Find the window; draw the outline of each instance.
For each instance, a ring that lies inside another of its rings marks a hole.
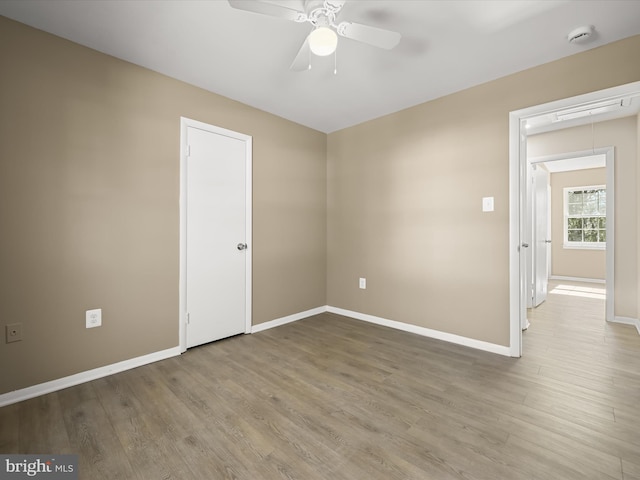
[[[604,249],[606,245],[606,186],[600,185],[598,186],[574,187],[564,188],[564,248],[585,248]]]

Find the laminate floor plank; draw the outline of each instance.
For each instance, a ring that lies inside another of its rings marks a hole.
[[[601,451],[610,455],[631,460],[640,461],[640,449],[637,444],[638,440],[637,430],[633,430],[626,425],[617,422],[603,421],[587,416],[572,419],[550,412],[539,406],[523,406],[513,409],[505,410],[500,420],[505,423],[513,425],[514,435],[523,430],[517,425],[524,425],[526,431],[529,424],[540,428],[549,435],[560,435],[578,443]],[[545,436],[536,434],[536,438],[546,438]],[[604,443],[603,439],[608,439]]]
[[[226,460],[217,463],[223,465],[226,473],[220,473],[221,476],[243,468],[245,464],[249,465],[267,457],[274,449],[273,442],[260,439],[254,427],[242,420],[236,405],[223,395],[227,387],[219,383],[212,387],[189,368],[164,369],[162,365],[157,366],[163,373],[162,378],[169,380],[167,386],[182,404],[176,412],[170,413],[171,417],[167,418],[168,422],[186,420],[182,426],[181,436],[188,436],[191,441],[205,444],[208,442],[202,442],[202,437],[213,436],[218,438],[220,445],[217,450],[227,447],[227,454],[220,456]],[[199,437],[193,433],[199,431]],[[245,457],[249,457],[249,461],[245,462]]]
[[[247,410],[257,421],[251,421],[252,437],[258,436],[262,437],[262,442],[271,446],[271,453],[266,457],[272,459],[276,457],[272,451],[288,452],[293,456],[302,456],[319,468],[325,465],[334,465],[341,459],[338,455],[328,449],[324,449],[324,454],[329,457],[313,458],[313,452],[323,450],[319,445],[315,445],[315,437],[308,434],[311,421],[309,416],[304,416],[297,411],[296,405],[292,405],[278,394],[278,388],[272,388],[267,391],[259,383],[262,377],[252,378],[239,367],[237,371],[235,380],[223,379],[225,400],[228,405],[235,405],[236,411],[238,402],[248,402],[253,406]],[[272,418],[272,409],[284,417],[286,421],[278,423],[278,418]],[[294,397],[292,401],[300,404],[300,400]],[[314,449],[308,449],[307,445],[314,445]]]
[[[185,473],[182,478],[208,478],[215,473],[220,478],[233,478],[233,469],[227,467],[226,461],[233,457],[218,450],[218,445],[225,445],[225,437],[220,434],[219,423],[214,424],[206,422],[199,418],[168,388],[162,382],[163,377],[156,372],[151,375],[145,375],[136,381],[135,394],[146,406],[145,410],[150,420],[148,424],[150,436],[160,448],[167,461],[183,460],[187,467],[190,474]]]
[[[309,427],[309,423],[314,423],[322,420],[312,420],[310,415],[304,416],[295,408],[276,393],[265,395],[261,393],[256,395],[250,387],[229,381],[228,388],[234,396],[235,401],[244,406],[246,411],[259,429],[271,442],[275,446],[274,451],[287,452],[292,456],[304,458],[304,463],[322,471],[326,466],[341,462],[341,456],[334,446],[336,445],[335,436],[327,439],[314,434],[313,429]]]
[[[634,463],[623,459],[621,463],[622,467],[623,477],[624,480],[636,480],[636,479],[640,480],[640,463]]]
[[[2,408],[0,408],[0,453],[10,454],[25,453],[20,450],[19,440],[20,436],[20,420],[19,418],[21,406],[26,402],[22,402],[22,403],[9,405]]]
[[[53,393],[27,400],[20,404],[20,453],[29,454],[40,454],[44,453],[61,454],[70,454],[75,453],[69,441],[58,394]],[[57,445],[56,451],[49,452],[50,445]]]
[[[585,443],[582,438],[578,438],[567,436],[560,432],[551,432],[546,428],[530,422],[524,421],[519,418],[505,416],[504,420],[510,427],[511,434],[508,441],[511,443],[522,440],[528,444],[534,444],[539,448],[549,450],[560,457],[569,466],[580,471],[584,469],[584,473],[599,472],[603,474],[603,478],[607,476],[614,478],[621,478],[621,468],[620,457],[604,452],[600,449]]]
[[[640,335],[630,326],[604,323],[604,299],[601,286],[552,281],[547,302],[528,312],[531,325],[523,334],[524,356],[517,360],[327,313],[251,335],[241,335],[188,350],[185,354],[0,409],[0,453],[78,453],[81,480],[126,479],[351,480],[640,480]]]
[[[137,479],[143,480],[144,476],[137,474],[130,463],[136,459],[129,458],[123,448],[103,407],[94,390],[94,383],[90,382],[56,392],[60,402],[63,417],[71,447],[79,456],[78,474],[83,478],[94,480]],[[48,451],[39,453],[56,453],[60,446],[52,444]]]
[[[436,422],[423,425],[414,425],[409,432],[416,444],[420,445],[427,452],[429,463],[445,466],[459,478],[467,478],[488,480],[494,478],[516,480],[527,480],[549,478],[545,472],[540,472],[538,468],[531,468],[526,459],[519,455],[514,455],[507,451],[506,444],[502,442],[496,443],[471,441],[465,440],[465,435],[461,433],[459,429],[450,427],[446,425],[442,426]]]
[[[121,444],[128,457],[136,460],[130,463],[139,476],[166,479],[181,479],[191,473],[178,455],[176,450],[172,449],[168,452],[159,445],[162,437],[157,435],[157,430],[154,426],[158,420],[146,413],[145,405],[138,401],[134,394],[126,384],[117,376],[112,376],[94,381],[94,388]]]
[[[591,468],[582,461],[575,461],[575,459],[566,456],[566,451],[556,451],[516,435],[511,435],[507,443],[507,448],[512,450],[517,457],[518,461],[528,457],[532,466],[537,463],[536,470],[541,473],[544,472],[544,478],[554,478],[570,480],[582,480],[586,479],[601,480],[605,480],[622,479],[622,473],[618,462],[618,469],[613,476]]]
[[[561,375],[545,375],[542,366],[538,374],[525,373],[518,375],[514,375],[505,372],[505,377],[509,377],[509,381],[517,383],[524,382],[528,390],[527,396],[537,395],[560,396],[569,394],[577,400],[600,405],[603,409],[632,407],[636,404],[635,399],[637,391],[634,387],[625,383],[616,385],[608,382],[600,388],[589,388],[579,385],[580,381],[563,381]]]

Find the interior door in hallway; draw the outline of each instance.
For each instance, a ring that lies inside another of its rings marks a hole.
[[[246,163],[247,147],[244,140],[193,127],[187,127],[186,208],[186,310],[187,314],[186,343],[187,348],[243,333],[247,330],[246,291],[247,234],[246,227]]]
[[[533,291],[533,306],[536,307],[546,300],[547,296],[549,273],[549,254],[551,238],[551,234],[549,226],[550,215],[549,186],[549,172],[540,165],[534,165],[533,173],[534,203],[534,230],[533,235],[534,245],[533,276],[534,280]]]

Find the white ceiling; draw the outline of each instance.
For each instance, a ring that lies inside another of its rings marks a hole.
[[[338,18],[397,31],[403,35],[400,44],[390,52],[341,37],[337,52],[338,74],[333,74],[333,57],[314,57],[311,71],[292,72],[288,68],[310,29],[309,25],[232,9],[225,0],[0,0],[0,14],[92,48],[327,133],[347,127],[488,81],[640,33],[640,1],[544,0],[540,1],[488,0],[348,0]],[[595,34],[588,43],[569,44],[566,34],[581,25],[595,25]],[[302,10],[302,0],[270,1]]]

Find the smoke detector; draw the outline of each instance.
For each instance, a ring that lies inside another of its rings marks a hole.
[[[594,27],[590,25],[586,26],[582,26],[575,29],[570,32],[567,37],[569,43],[583,43],[587,41],[592,37],[593,33]]]

